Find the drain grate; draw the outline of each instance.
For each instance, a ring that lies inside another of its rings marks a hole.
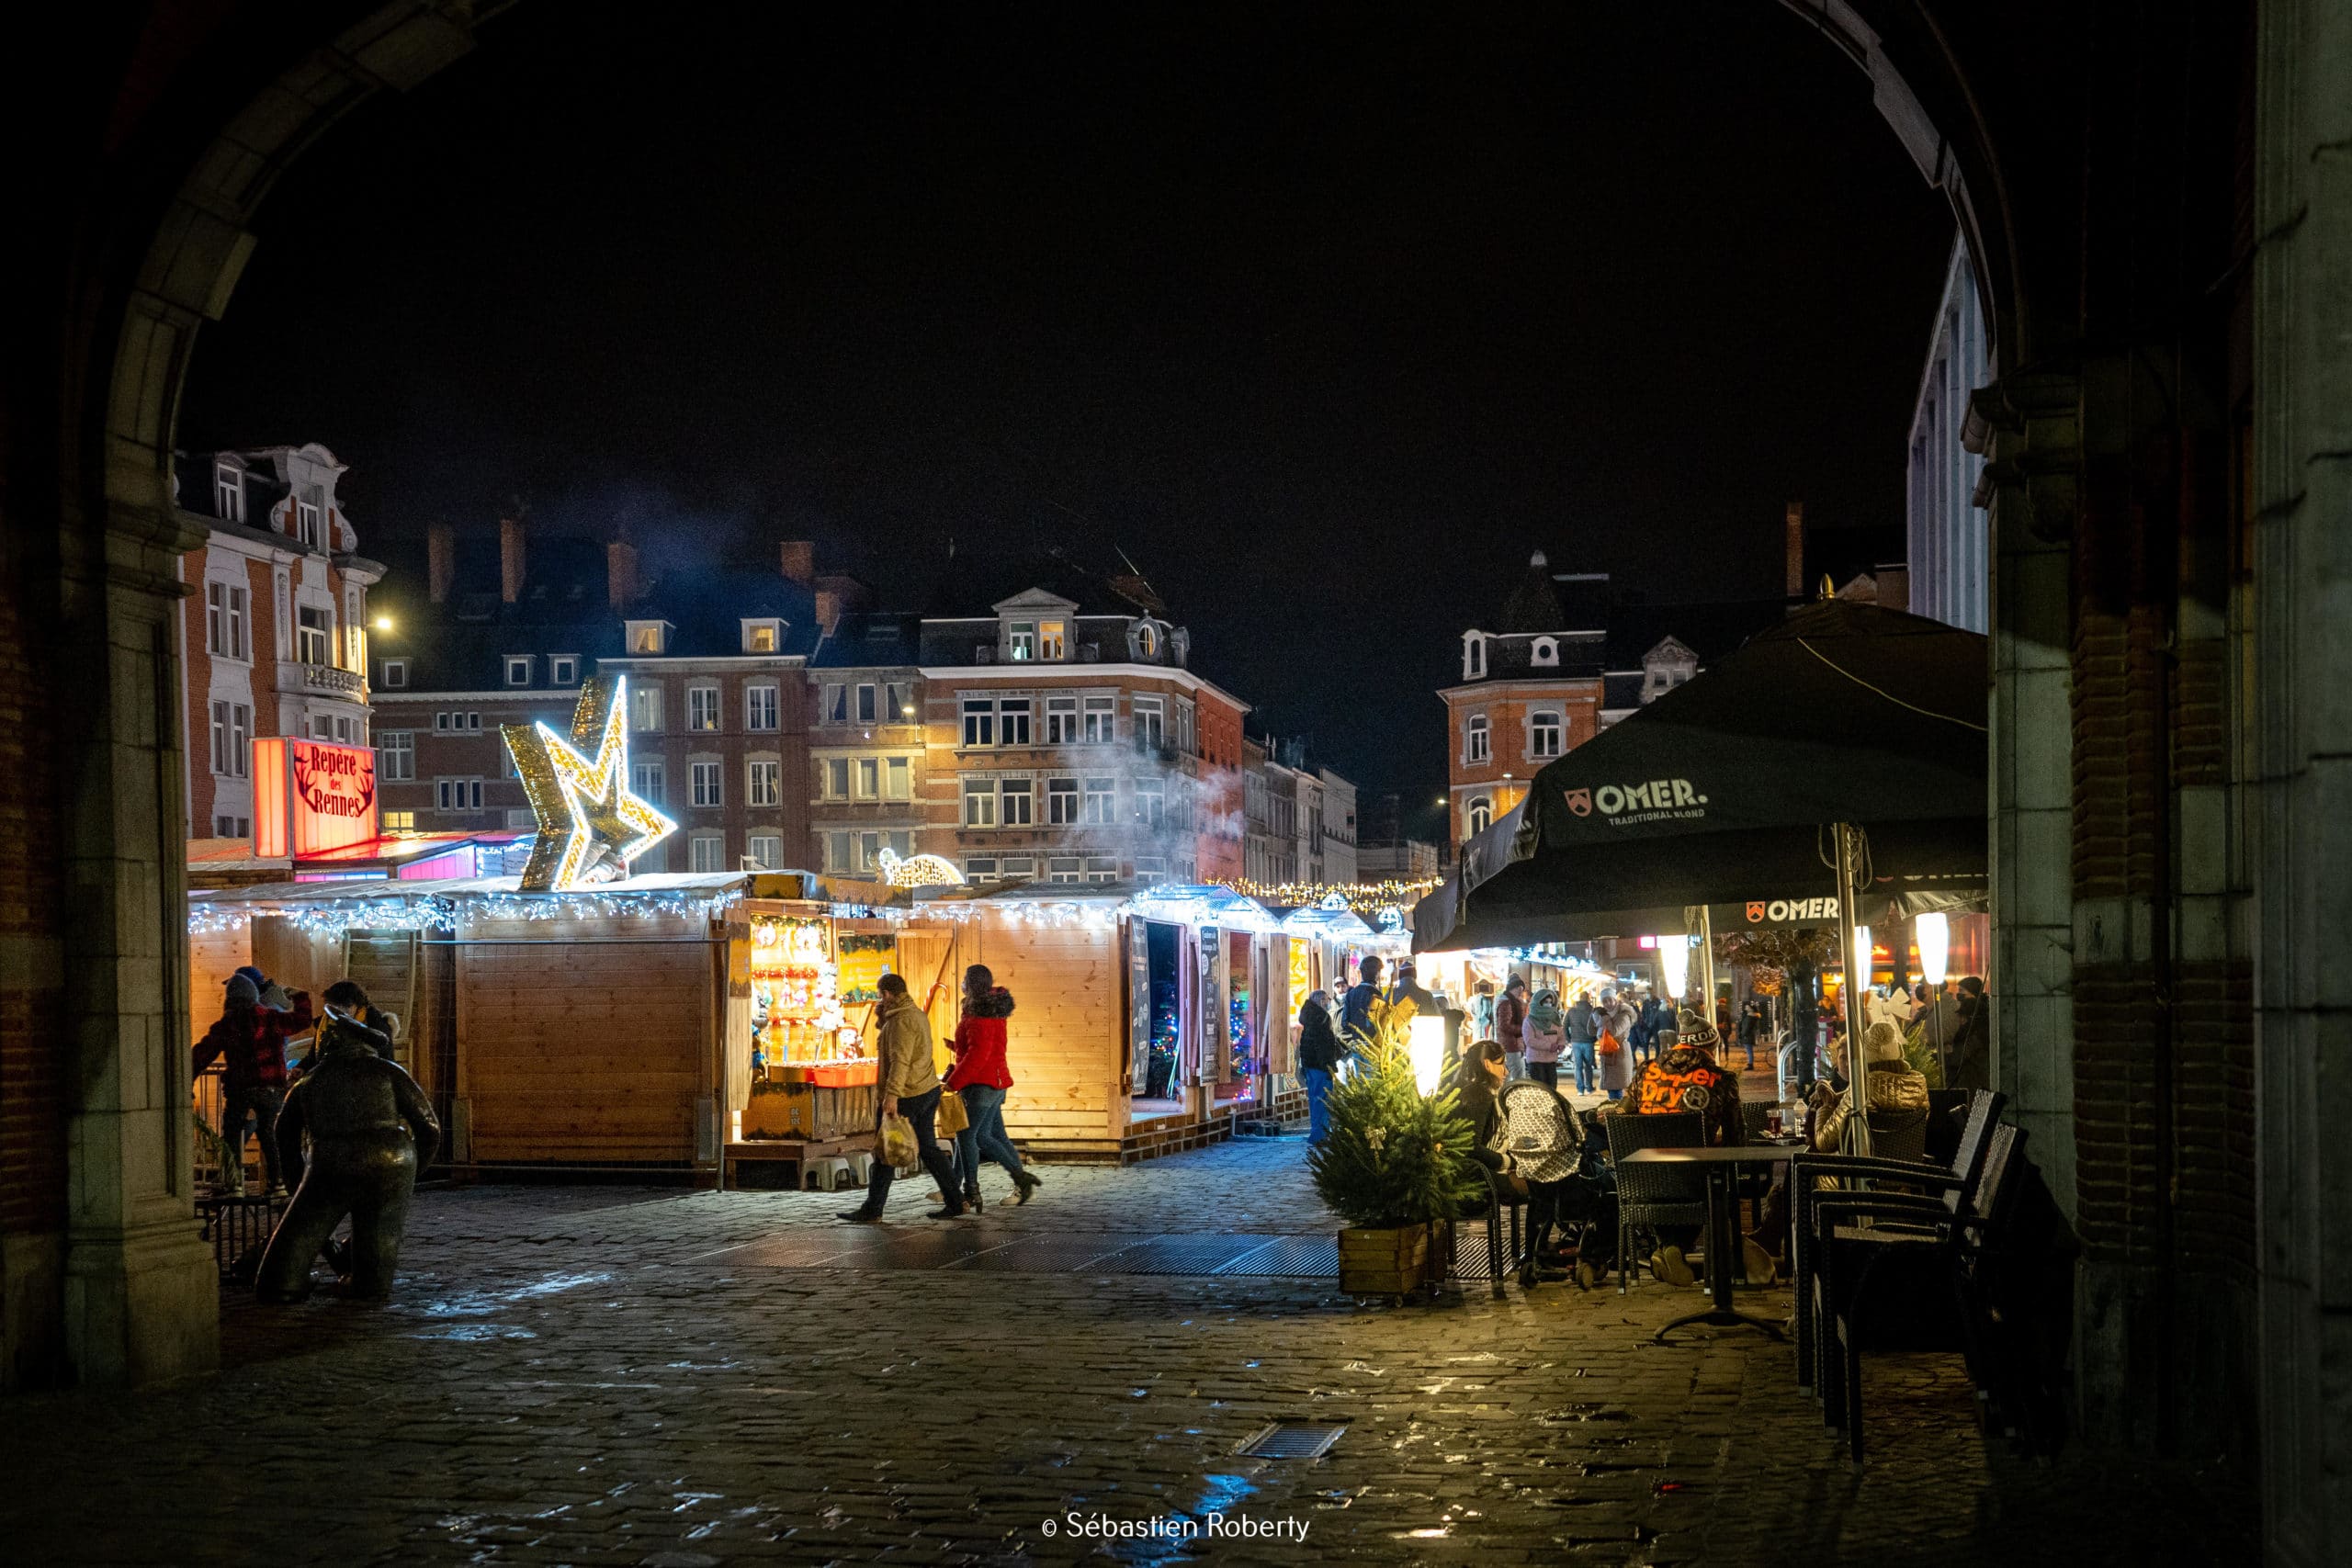
[[[1236,1451],[1242,1456],[1271,1459],[1318,1459],[1328,1452],[1346,1429],[1345,1424],[1296,1421],[1280,1421],[1265,1426],[1238,1446]]]

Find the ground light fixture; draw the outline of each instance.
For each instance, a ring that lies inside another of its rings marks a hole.
[[[1657,953],[1667,994],[1678,999],[1682,996],[1688,977],[1690,949],[1687,936],[1681,933],[1662,933],[1650,938]]]
[[[1419,1092],[1425,1097],[1435,1093],[1442,1080],[1446,1051],[1446,1023],[1442,1016],[1416,1016],[1410,1021],[1408,1051]]]
[[[1922,979],[1932,987],[1939,987],[1947,977],[1950,941],[1949,918],[1939,911],[1918,915],[1914,920],[1914,940],[1918,953]]]

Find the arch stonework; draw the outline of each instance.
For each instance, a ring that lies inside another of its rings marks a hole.
[[[2083,1243],[2075,1359],[2085,1438],[2161,1450],[2193,1433],[2264,1469],[2270,1553],[2282,1563],[2335,1561],[2352,1540],[2352,1144],[2323,1135],[2352,1107],[2343,1086],[2352,836],[2344,834],[2352,706],[2343,696],[2352,574],[2352,355],[2341,301],[2352,298],[2352,22],[2318,0],[2237,4],[2061,7],[2029,0],[1781,0],[1854,63],[1926,179],[1949,194],[1983,289],[1998,375],[1972,410],[1992,536],[1996,1069],[2058,1203]],[[28,784],[0,850],[0,1083],[56,1124],[0,1152],[0,1382],[134,1382],[202,1368],[214,1359],[215,1286],[190,1222],[175,651],[178,555],[196,543],[175,518],[167,467],[180,388],[200,324],[219,316],[254,245],[248,220],[285,165],[344,115],[462,56],[491,6],[444,0],[309,6],[159,0],[127,23],[89,22],[63,173],[49,291],[23,291],[6,308],[33,353],[11,356],[0,559],[0,701],[27,716],[0,755]],[[2188,1156],[2177,1077],[2210,1069],[2233,1118],[2233,1073],[2260,1077],[2245,1112],[2261,1203]],[[2213,88],[2249,51],[2257,90],[2256,234],[2208,271],[2212,191],[2230,187],[2231,90]],[[2204,1209],[2242,1219],[2263,1245],[2207,1268]],[[2245,436],[2251,518],[2215,490]],[[2222,348],[2250,333],[2245,417]],[[2260,996],[2259,1033],[2222,1027]]]

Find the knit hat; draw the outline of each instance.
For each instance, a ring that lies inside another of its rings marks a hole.
[[[1864,1034],[1862,1042],[1866,1059],[1872,1062],[1900,1060],[1904,1058],[1904,1041],[1900,1027],[1891,1019],[1883,1018],[1871,1025]]]
[[[248,964],[240,967],[233,972],[237,975],[243,976],[250,980],[257,990],[267,983],[266,975],[258,966]]]
[[[260,990],[254,980],[244,970],[241,969],[230,977],[226,984],[225,1003],[230,1006],[243,1005],[249,1007],[259,1007]]]

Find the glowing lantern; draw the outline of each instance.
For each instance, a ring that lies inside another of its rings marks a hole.
[[[1914,921],[1914,935],[1919,956],[1922,977],[1930,987],[1941,987],[1947,976],[1950,944],[1949,920],[1945,913],[1936,912],[1919,915]]]
[[[1410,1021],[1408,1052],[1419,1091],[1423,1097],[1435,1093],[1442,1080],[1445,1066],[1446,1024],[1442,1016],[1417,1016]]]
[[[1680,933],[1657,935],[1649,939],[1657,952],[1666,994],[1678,999],[1683,993],[1688,976],[1690,950],[1687,937]]]

